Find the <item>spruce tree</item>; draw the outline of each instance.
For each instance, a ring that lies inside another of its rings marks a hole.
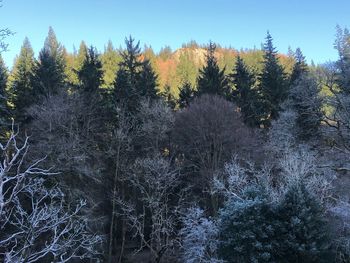
[[[281,226],[279,233],[278,250],[279,257],[278,262],[284,263],[301,262],[299,263],[326,262],[331,262],[325,257],[329,252],[329,240],[328,240],[326,224],[322,207],[316,197],[312,195],[303,182],[297,182],[290,186],[279,205],[278,216]]]
[[[278,222],[275,217],[274,207],[268,199],[268,194],[265,190],[258,186],[251,186],[246,189],[242,199],[233,199],[227,202],[224,207],[220,212],[219,239],[219,256],[226,262],[237,263],[266,262],[274,262],[276,250],[276,235],[278,232]]]
[[[194,97],[194,91],[190,83],[191,82],[185,81],[181,87],[179,89],[179,97],[177,102],[179,106],[180,109],[187,107],[193,99]]]
[[[119,64],[119,69],[116,75],[114,97],[116,101],[124,105],[130,114],[134,113],[138,110],[141,98],[155,98],[157,93],[156,83],[157,77],[148,60],[142,61],[142,57],[141,50],[139,46],[139,42],[135,44],[133,38],[130,37],[125,40],[126,46],[126,50],[121,53],[122,60]]]
[[[125,39],[126,47],[126,51],[121,52],[122,60],[119,64],[119,69],[116,75],[115,84],[115,100],[125,106],[128,113],[132,113],[136,112],[139,106],[139,99],[138,87],[137,83],[138,75],[142,66],[141,57],[141,51],[139,46],[139,42],[135,44],[133,39],[130,35],[129,39]]]
[[[302,53],[300,49],[301,48],[297,48],[295,53],[294,55],[295,63],[293,67],[292,72],[290,79],[290,84],[292,85],[303,75],[308,72],[308,67],[305,58]]]
[[[237,105],[240,108],[243,119],[246,124],[250,126],[257,126],[260,124],[261,114],[261,103],[259,95],[257,89],[254,87],[255,83],[255,78],[253,74],[249,70],[240,56],[238,56],[235,65],[233,72],[235,73],[230,74],[230,78],[234,87],[232,94],[232,99]]]
[[[50,26],[49,32],[44,45],[43,49],[40,51],[38,63],[36,71],[36,75],[35,92],[38,96],[49,96],[54,95],[60,92],[64,86],[65,82],[65,67],[64,50],[61,44],[57,40],[56,36],[52,28]]]
[[[102,84],[103,80],[103,76],[102,65],[97,52],[95,48],[91,46],[87,51],[83,60],[83,63],[80,70],[78,72],[78,76],[80,83],[80,90],[87,93],[96,93]]]
[[[260,81],[260,90],[263,98],[264,108],[264,116],[265,122],[268,126],[271,119],[276,119],[281,108],[281,103],[287,98],[288,94],[288,87],[283,67],[279,61],[277,52],[273,44],[271,35],[268,32],[265,45],[264,43],[264,55],[263,68],[262,72],[259,77]]]
[[[227,98],[229,95],[228,81],[225,75],[225,69],[220,70],[217,60],[215,56],[216,45],[210,41],[207,51],[206,60],[206,64],[199,72],[199,76],[197,80],[197,90],[196,95],[209,94],[214,94],[222,96]]]
[[[141,69],[138,76],[138,85],[139,93],[141,97],[145,97],[153,99],[155,99],[159,96],[157,96],[158,91],[157,86],[157,78],[158,78],[154,70],[153,69],[149,60],[144,60],[146,61],[143,61]]]
[[[29,121],[28,117],[26,113],[26,109],[30,107],[36,99],[33,92],[35,65],[36,64],[34,56],[34,52],[28,39],[29,38],[25,38],[19,55],[16,59],[13,70],[11,78],[10,86],[11,94],[11,100],[14,107],[13,114],[15,122],[19,123],[23,125]]]
[[[0,57],[0,137],[2,137],[4,132],[5,132],[10,121],[9,118],[10,117],[9,110],[7,103],[8,99],[7,89],[8,71],[3,60],[1,56]]]

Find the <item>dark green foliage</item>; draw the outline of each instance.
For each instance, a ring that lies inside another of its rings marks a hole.
[[[199,71],[199,76],[197,80],[197,90],[196,95],[208,94],[212,94],[219,95],[225,97],[229,97],[229,90],[228,83],[227,79],[225,75],[225,69],[220,70],[218,65],[217,60],[214,55],[216,49],[216,45],[210,41],[207,51],[206,61],[206,65]]]
[[[14,106],[13,117],[14,115],[15,122],[22,124],[28,122],[28,117],[26,113],[26,109],[32,105],[35,100],[33,89],[34,76],[35,64],[34,53],[28,38],[25,38],[20,53],[19,57],[16,59],[13,71],[13,79],[10,84],[11,95],[12,99],[11,99]]]
[[[255,78],[253,74],[249,70],[240,56],[238,56],[235,65],[233,72],[230,76],[234,88],[232,92],[232,99],[236,104],[240,108],[243,119],[246,124],[250,126],[257,126],[260,124],[261,114],[261,104],[260,97],[257,90],[255,86]]]
[[[264,55],[263,70],[260,76],[260,89],[262,94],[264,107],[265,117],[265,121],[268,126],[271,119],[276,119],[280,110],[281,103],[287,98],[288,94],[288,87],[285,75],[284,70],[279,61],[277,52],[272,42],[272,37],[268,32],[265,45],[264,46]]]
[[[323,103],[322,99],[319,94],[321,90],[321,88],[316,79],[304,73],[304,75],[299,78],[291,88],[290,93],[290,97],[291,103],[293,108],[297,114],[296,124],[297,132],[299,139],[304,140],[308,140],[312,138],[316,138],[319,136],[321,123],[323,116],[322,107]]]
[[[154,99],[158,98],[157,93],[158,93],[157,84],[157,76],[151,65],[150,61],[149,60],[145,60],[142,65],[141,71],[140,72],[138,76],[139,90],[139,94],[141,97],[145,97],[149,98]]]
[[[175,109],[176,105],[176,99],[172,93],[171,91],[171,87],[168,85],[167,84],[164,88],[164,91],[160,93],[160,95],[171,109]]]
[[[294,55],[295,63],[293,67],[292,73],[290,79],[290,83],[291,85],[295,84],[295,82],[305,74],[308,72],[308,67],[305,58],[302,53],[300,49],[301,48],[297,48],[295,53]]]
[[[179,108],[184,108],[188,106],[193,99],[194,95],[194,91],[191,85],[188,81],[185,81],[181,87],[179,89],[179,97],[177,102],[179,106]]]
[[[264,189],[253,187],[249,187],[244,194],[244,199],[239,199],[228,201],[220,213],[220,238],[219,254],[226,262],[235,263],[268,262],[274,262],[276,244],[275,243],[277,231],[277,222],[275,219],[274,208],[270,203]]]
[[[103,76],[102,65],[97,52],[95,48],[94,47],[90,47],[87,51],[85,55],[81,69],[78,72],[78,77],[80,81],[80,86],[81,84],[80,90],[81,90],[88,93],[92,93],[97,92],[103,81]]]
[[[278,250],[279,258],[278,262],[296,262],[300,263],[325,262],[331,262],[331,260],[326,258],[329,251],[327,231],[327,228],[322,207],[314,195],[313,196],[303,183],[299,182],[289,187],[289,188],[283,199],[279,205],[278,214],[282,226],[279,232],[279,245]]]
[[[115,83],[115,91],[114,95],[116,101],[124,105],[125,109],[130,113],[135,113],[139,107],[140,100],[144,97],[155,98],[157,93],[156,82],[157,77],[154,72],[148,60],[142,62],[141,55],[141,50],[139,46],[139,41],[135,46],[133,38],[129,37],[130,38],[125,40],[126,46],[126,50],[121,53],[122,60],[119,64],[119,69],[116,76]]]
[[[52,28],[50,26],[49,32],[44,45],[43,49],[40,51],[39,56],[38,64],[36,70],[36,79],[35,84],[34,91],[37,97],[44,96],[48,97],[59,93],[64,86],[65,76],[65,69],[64,50],[60,43],[58,43],[56,36]]]
[[[237,262],[267,262],[290,263],[332,262],[330,258],[329,239],[327,232],[327,225],[324,219],[323,208],[316,198],[306,187],[301,181],[290,185],[283,197],[279,200],[272,200],[265,188],[260,186],[248,186],[241,199],[236,199],[228,201],[220,213],[220,237],[219,255],[227,262],[233,263]]]
[[[2,134],[6,129],[6,128],[9,124],[10,120],[9,119],[10,115],[9,110],[7,103],[8,97],[7,90],[6,90],[8,74],[7,69],[1,56],[0,57],[0,137],[4,134]]]

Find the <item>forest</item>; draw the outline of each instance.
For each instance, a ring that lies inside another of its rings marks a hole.
[[[52,27],[37,58],[27,37],[11,68],[0,58],[0,261],[5,263],[16,262],[93,262],[120,263],[124,262],[243,263],[275,262],[279,263],[350,262],[350,178],[350,31],[337,25],[334,46],[338,53],[338,59],[324,64],[307,63],[301,49],[289,50],[288,54],[279,54],[269,31],[260,49],[237,50],[223,47],[213,42],[203,46],[191,41],[175,51],[166,46],[157,53],[130,36],[125,38],[125,46],[116,49],[110,41],[102,53],[81,41],[79,49],[71,53],[59,42]],[[6,37],[11,31],[0,30],[0,52],[6,52]]]

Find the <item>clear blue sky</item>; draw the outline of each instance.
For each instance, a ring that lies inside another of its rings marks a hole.
[[[109,38],[117,48],[123,44],[124,38],[130,34],[143,44],[151,45],[157,52],[163,45],[168,45],[175,49],[183,43],[193,39],[200,43],[205,43],[212,40],[224,46],[231,46],[238,49],[260,47],[266,35],[266,31],[270,30],[275,44],[280,52],[286,53],[289,45],[293,48],[300,47],[309,61],[313,60],[318,63],[336,59],[337,54],[333,47],[336,24],[350,27],[350,0],[344,0],[197,0],[130,0],[126,1],[112,0],[3,0],[3,6],[0,10],[0,27],[7,27],[17,33],[7,39],[10,51],[2,54],[6,62],[10,67],[15,56],[19,53],[24,37],[28,36],[37,55],[43,44],[49,26],[53,27],[60,42],[65,45],[68,51],[72,51],[74,44],[77,48],[81,40],[85,40],[89,45],[93,45],[102,51]]]

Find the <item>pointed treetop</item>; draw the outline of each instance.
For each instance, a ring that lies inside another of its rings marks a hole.
[[[265,55],[268,56],[274,55],[277,54],[276,48],[273,45],[273,39],[269,31],[267,31],[266,41],[265,42],[263,46],[264,52],[265,50]]]

